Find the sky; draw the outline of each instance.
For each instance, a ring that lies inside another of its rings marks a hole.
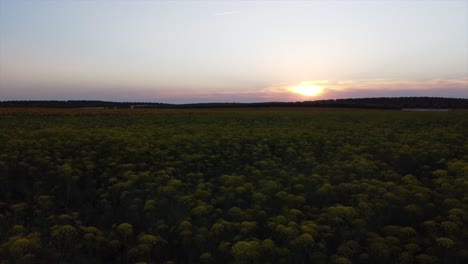
[[[295,101],[346,98],[394,96],[434,96],[468,98],[468,0],[356,1],[352,0],[334,1],[200,1],[98,1],[42,1],[0,0],[0,100],[92,100],[158,102],[174,103]]]

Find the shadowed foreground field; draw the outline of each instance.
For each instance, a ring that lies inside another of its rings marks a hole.
[[[0,108],[0,263],[13,263],[284,263],[468,263],[468,191],[468,111],[430,112],[288,108],[274,109],[132,110],[19,109]]]

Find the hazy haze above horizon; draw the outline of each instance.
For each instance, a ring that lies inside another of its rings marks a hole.
[[[144,101],[179,103],[194,102],[244,102],[309,100],[335,98],[392,96],[435,96],[468,98],[468,1],[264,1],[34,1],[0,0],[0,100],[71,100]]]

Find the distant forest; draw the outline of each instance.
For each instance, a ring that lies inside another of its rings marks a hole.
[[[114,102],[90,100],[47,101],[0,101],[0,107],[34,107],[57,108],[162,108],[166,109],[183,108],[227,108],[250,107],[319,107],[342,108],[379,109],[393,109],[397,110],[406,109],[468,109],[468,99],[456,98],[424,97],[382,97],[378,98],[364,98],[308,101],[298,102],[275,102],[253,103],[206,103],[184,104],[151,103],[141,102]]]

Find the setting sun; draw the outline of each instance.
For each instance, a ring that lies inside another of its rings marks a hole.
[[[300,94],[304,96],[315,96],[319,95],[323,92],[323,88],[322,86],[312,85],[305,83],[303,83],[299,85],[292,88],[292,91],[296,93]]]

